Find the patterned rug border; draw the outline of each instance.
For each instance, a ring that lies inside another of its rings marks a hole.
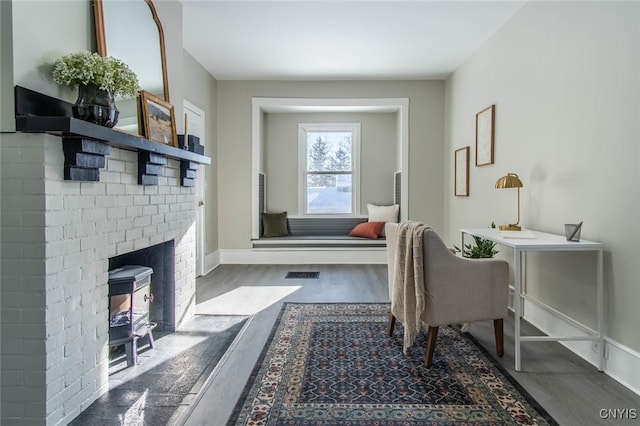
[[[553,418],[527,390],[507,371],[505,367],[500,364],[489,351],[482,346],[474,336],[467,332],[460,332],[460,333],[474,344],[492,364],[511,384],[523,397],[549,424],[551,426],[560,426]]]
[[[284,302],[273,325],[269,335],[249,377],[248,378],[231,414],[226,425],[231,425],[235,424],[242,411],[243,405],[251,390],[260,370],[279,327],[281,320],[288,306],[299,305],[380,305],[389,306],[389,303],[379,302],[328,302],[324,303],[310,302]],[[551,426],[560,426],[553,418],[523,386],[468,332],[462,332],[458,327],[450,327],[472,343],[483,355],[521,395],[538,413]]]
[[[239,397],[233,410],[228,420],[227,425],[233,425],[237,420],[241,413],[244,402],[248,396],[264,361],[277,331],[281,320],[285,312],[288,305],[308,305],[319,304],[317,303],[310,303],[284,302],[273,325],[270,333],[248,379],[245,384],[242,392]],[[332,303],[336,305],[340,303]]]

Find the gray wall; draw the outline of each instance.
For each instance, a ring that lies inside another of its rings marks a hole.
[[[217,87],[218,123],[218,155],[221,160],[218,164],[219,190],[219,209],[220,249],[250,249],[251,228],[251,97],[358,98],[409,98],[409,218],[425,222],[437,229],[443,228],[443,169],[444,81],[337,81],[315,82],[271,81],[218,81]]]
[[[360,214],[367,215],[366,204],[370,203],[383,205],[393,203],[393,174],[396,170],[397,138],[397,113],[342,113],[338,114],[320,113],[265,113],[265,125],[266,137],[264,143],[266,165],[265,170],[267,178],[267,208],[272,211],[286,211],[291,215],[303,214],[298,209],[298,123],[361,123],[360,164]]]
[[[640,350],[640,335],[637,331],[640,269],[637,250],[640,227],[639,166],[640,100],[640,56],[639,41],[640,4],[629,2],[529,2],[496,34],[446,81],[445,215],[448,240],[459,242],[459,227],[486,227],[492,220],[499,224],[515,220],[517,195],[512,190],[494,190],[495,179],[508,172],[517,172],[522,180],[522,223],[524,227],[563,234],[563,224],[584,220],[582,238],[603,242],[605,246],[605,280],[607,336],[635,350]],[[557,256],[531,256],[528,260],[528,292],[593,326],[595,308],[594,259],[591,255]],[[491,104],[496,104],[495,165],[475,167],[472,153],[470,176],[470,197],[453,197],[453,150],[474,143],[474,118],[476,113]]]
[[[95,51],[95,38],[93,30],[91,6],[90,2],[69,1],[13,1],[13,62],[14,84],[19,85],[58,98],[73,102],[77,96],[77,91],[56,84],[51,77],[53,62],[62,55],[80,51]]]

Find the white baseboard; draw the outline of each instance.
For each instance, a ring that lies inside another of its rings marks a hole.
[[[220,264],[386,264],[386,249],[368,248],[370,249],[339,249],[335,248],[327,249],[304,249],[299,248],[291,250],[281,249],[276,250],[264,249],[232,249],[220,250],[219,261]]]
[[[220,265],[220,252],[221,251],[217,250],[215,251],[210,253],[205,256],[204,274],[202,275],[206,275],[209,273],[218,266]]]
[[[604,373],[608,375],[628,388],[640,396],[640,377],[637,373],[640,369],[640,353],[633,350],[605,336],[605,352]],[[580,335],[584,334],[582,330],[559,319],[554,315],[532,303],[525,301],[524,305],[525,319],[546,334],[551,335]],[[598,352],[592,349],[592,341],[560,341],[561,344],[597,368],[598,358]],[[524,344],[537,344],[534,342],[528,342]]]
[[[610,376],[640,396],[640,376],[637,371],[640,371],[640,353],[622,344],[605,336],[605,373]]]

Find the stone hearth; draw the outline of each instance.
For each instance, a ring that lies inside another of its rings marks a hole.
[[[108,389],[108,282],[109,258],[173,240],[175,244],[174,264],[175,286],[171,300],[175,314],[164,318],[165,329],[174,329],[193,315],[195,302],[195,188],[180,186],[180,161],[169,158],[157,186],[138,185],[138,153],[113,147],[98,182],[65,181],[63,146],[59,137],[45,134],[19,134],[3,134],[0,146],[2,211],[1,225],[2,237],[2,365],[3,419],[36,424],[66,424]]]

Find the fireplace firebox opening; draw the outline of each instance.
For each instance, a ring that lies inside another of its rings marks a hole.
[[[174,261],[175,245],[173,240],[115,257],[109,259],[109,319],[109,345],[113,348],[124,345],[127,359],[127,366],[135,365],[137,356],[137,339],[148,336],[150,348],[154,347],[151,329],[174,331],[175,305],[175,271]]]

